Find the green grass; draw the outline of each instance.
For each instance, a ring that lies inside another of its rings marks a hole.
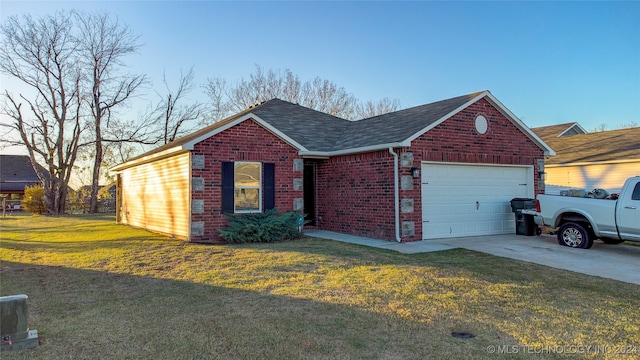
[[[639,354],[614,354],[615,350],[629,345],[640,351],[640,287],[460,249],[411,255],[312,238],[271,244],[209,245],[190,244],[115,223],[111,216],[74,216],[52,217],[13,216],[0,219],[0,296],[24,293],[29,296],[29,326],[39,332],[40,346],[33,350],[2,353],[2,359],[437,359],[548,358],[636,358]],[[607,354],[582,353],[556,354],[548,349],[572,350],[569,346],[610,347]],[[486,350],[491,346],[509,346],[510,354],[496,355]],[[475,339],[458,339],[450,336],[453,331],[474,333]],[[522,355],[524,351],[544,353]]]

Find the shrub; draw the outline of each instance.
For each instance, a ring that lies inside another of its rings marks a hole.
[[[43,185],[34,185],[25,187],[25,194],[21,205],[24,210],[33,214],[40,214],[44,213],[47,209],[47,205],[45,199],[45,191]]]
[[[229,222],[228,227],[218,231],[224,240],[231,243],[252,242],[271,242],[299,238],[302,234],[299,230],[299,219],[300,215],[296,212],[286,212],[278,216],[278,211],[275,209],[268,210],[263,213],[258,213],[227,215]]]

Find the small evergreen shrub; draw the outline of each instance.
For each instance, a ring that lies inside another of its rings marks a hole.
[[[33,214],[40,214],[44,213],[47,209],[47,205],[45,199],[45,191],[43,185],[34,185],[25,187],[25,193],[21,205],[24,210]]]
[[[258,242],[271,242],[299,238],[302,234],[299,229],[299,214],[292,211],[278,215],[278,210],[274,209],[259,213],[239,214],[227,215],[229,222],[228,227],[218,231],[224,240],[231,243]]]

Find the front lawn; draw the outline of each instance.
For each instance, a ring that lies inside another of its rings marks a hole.
[[[573,273],[461,249],[410,255],[314,238],[279,243],[228,245],[194,245],[115,223],[111,216],[91,216],[35,217],[14,215],[0,219],[0,295],[27,294],[29,298],[29,327],[38,330],[41,345],[33,350],[2,353],[2,359],[393,359],[592,358],[633,359],[640,355],[640,286]],[[452,338],[451,332],[470,332],[476,337],[468,339]]]

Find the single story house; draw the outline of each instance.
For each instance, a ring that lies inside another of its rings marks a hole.
[[[35,171],[29,156],[25,155],[0,155],[0,193],[2,197],[6,199],[7,205],[11,210],[20,209],[20,203],[24,196],[25,187],[42,183]],[[47,171],[39,164],[35,164],[41,173],[47,175]]]
[[[357,121],[349,121],[278,99],[272,99],[116,166],[111,169],[117,174],[117,221],[197,242],[217,242],[221,240],[217,231],[227,225],[226,213],[260,212],[273,208],[303,212],[312,227],[320,229],[381,239],[401,241],[509,233],[516,231],[509,200],[516,197],[532,197],[544,189],[541,175],[545,156],[553,155],[554,151],[488,91],[482,91]]]
[[[545,163],[546,181],[546,193],[553,194],[559,194],[561,190],[576,189],[582,189],[589,191],[597,188],[604,189],[611,193],[618,193],[628,177],[640,175],[640,127],[588,133],[576,123],[570,123],[531,129],[556,152],[556,156],[547,159]]]

